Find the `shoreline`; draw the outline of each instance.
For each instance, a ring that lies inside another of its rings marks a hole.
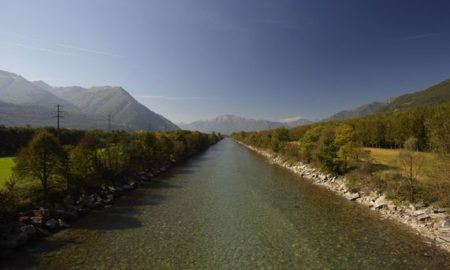
[[[450,222],[449,209],[441,209],[430,207],[421,207],[410,204],[403,203],[399,206],[392,201],[386,198],[385,194],[379,194],[372,192],[369,194],[362,192],[351,193],[347,188],[345,182],[345,177],[341,176],[338,177],[323,173],[321,171],[301,162],[290,162],[285,158],[272,152],[247,145],[234,139],[235,142],[265,157],[270,163],[275,164],[287,169],[304,178],[309,180],[312,184],[324,187],[329,190],[348,200],[365,206],[381,215],[381,219],[390,219],[405,225],[412,229],[416,234],[430,240],[425,244],[433,244],[450,253]]]

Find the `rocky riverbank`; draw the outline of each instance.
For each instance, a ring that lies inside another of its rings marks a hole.
[[[137,179],[128,179],[123,181],[122,184],[112,186],[102,185],[97,191],[90,194],[83,194],[77,198],[73,198],[69,196],[65,197],[63,202],[50,205],[37,205],[32,209],[19,213],[16,219],[9,222],[0,221],[0,258],[7,257],[17,249],[29,242],[48,236],[63,229],[68,228],[78,219],[83,216],[92,211],[97,211],[111,207],[116,199],[123,194],[136,188],[145,182],[151,181],[154,177],[168,169],[166,166],[161,169],[147,172],[142,172]]]
[[[356,193],[350,192],[346,185],[345,177],[336,177],[322,172],[306,164],[299,162],[291,163],[281,156],[277,155],[272,152],[260,149],[237,142],[244,146],[266,157],[271,163],[276,164],[288,169],[301,176],[310,180],[314,184],[322,186],[352,201],[366,206],[370,209],[379,213],[382,219],[391,219],[401,223],[405,224],[411,228],[418,234],[430,240],[427,244],[434,244],[450,252],[450,210],[442,208],[435,208],[431,206],[416,205],[405,203],[399,204],[387,199],[385,195],[374,192],[367,194],[362,192]]]

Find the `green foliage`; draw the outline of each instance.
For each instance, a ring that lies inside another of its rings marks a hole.
[[[28,177],[32,179],[39,180],[41,184],[44,199],[47,200],[49,192],[49,181],[55,180],[63,175],[63,163],[66,153],[57,139],[46,130],[39,130],[30,142],[29,145],[20,152],[16,159],[16,164],[14,172],[18,177]]]

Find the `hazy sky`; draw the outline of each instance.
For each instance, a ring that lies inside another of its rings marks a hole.
[[[254,118],[277,119],[296,116],[319,119],[338,111],[373,100],[381,100],[407,92],[418,90],[450,77],[450,1],[378,0],[328,0],[290,1],[234,0],[124,1],[98,0],[72,1],[0,0],[0,68],[34,80],[40,79],[57,86],[76,85],[121,85],[145,105],[175,122],[203,119],[230,113]]]

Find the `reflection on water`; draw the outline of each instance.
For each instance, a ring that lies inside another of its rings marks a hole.
[[[377,215],[360,206],[345,200],[321,188],[312,185],[286,170],[268,164],[262,158],[229,140],[225,140],[186,164],[173,169],[153,183],[120,199],[113,208],[93,214],[81,220],[74,228],[60,232],[44,242],[31,246],[15,260],[7,263],[8,268],[67,269],[450,269],[450,258],[448,254],[423,244],[422,240],[403,227],[387,221],[380,221]]]

